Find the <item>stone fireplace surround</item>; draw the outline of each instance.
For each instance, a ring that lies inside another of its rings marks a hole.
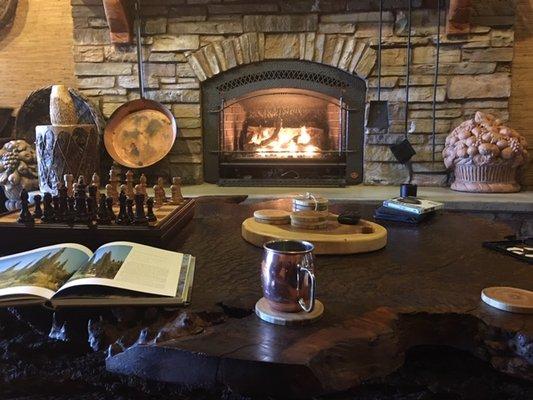
[[[156,168],[158,174],[182,176],[187,183],[203,182],[202,147],[205,136],[217,133],[204,131],[201,116],[202,82],[231,69],[265,60],[300,60],[328,65],[356,75],[366,81],[366,102],[377,99],[377,82],[376,55],[379,14],[376,10],[377,1],[329,0],[264,1],[212,0],[154,0],[143,2],[144,26],[143,43],[148,97],[168,105],[177,119],[180,136],[170,154]],[[437,90],[436,148],[434,164],[431,144],[433,83],[437,10],[413,0],[411,69],[409,115],[411,130],[409,138],[417,153],[413,159],[416,170],[442,170],[442,144],[449,130],[480,108],[507,120],[511,81],[510,77],[514,38],[512,15],[496,15],[474,1],[474,21],[469,34],[453,37],[441,36],[440,73]],[[74,25],[74,57],[78,88],[98,104],[107,117],[124,102],[138,97],[138,85],[134,46],[116,46],[110,43],[109,32],[101,0],[71,0]],[[382,64],[382,99],[389,102],[389,128],[384,131],[365,130],[364,181],[371,184],[397,184],[407,180],[407,171],[394,160],[388,146],[403,139],[407,27],[406,11],[400,8],[408,1],[385,1]],[[420,184],[441,185],[445,177],[421,175],[416,178]]]

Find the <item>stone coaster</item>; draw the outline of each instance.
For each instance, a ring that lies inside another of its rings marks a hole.
[[[255,314],[261,319],[267,322],[278,325],[303,325],[312,323],[317,320],[320,319],[324,311],[324,306],[319,300],[315,300],[315,306],[312,312],[308,313],[304,312],[305,311],[290,313],[277,311],[272,309],[265,298],[263,297],[255,304]]]

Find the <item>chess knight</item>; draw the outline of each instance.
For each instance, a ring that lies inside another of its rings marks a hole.
[[[38,188],[39,184],[37,169],[36,153],[29,143],[23,140],[14,140],[5,144],[0,150],[0,185],[3,187],[7,200],[5,205],[8,210],[17,210],[20,206],[20,196],[23,189],[29,192]]]

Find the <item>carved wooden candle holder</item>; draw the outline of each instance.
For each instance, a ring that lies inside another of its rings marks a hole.
[[[88,177],[99,169],[99,161],[100,139],[96,125],[76,124],[76,108],[68,90],[65,86],[57,85],[52,88],[50,99],[50,118],[52,125],[42,125],[36,126],[36,148],[39,176],[39,184],[41,192],[49,192],[57,196],[58,182],[62,182],[64,174],[71,174],[77,177],[81,175]]]

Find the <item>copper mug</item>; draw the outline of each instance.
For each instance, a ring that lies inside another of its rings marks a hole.
[[[274,240],[264,244],[264,254],[261,267],[261,272],[263,291],[264,296],[273,310],[284,312],[297,312],[301,311],[310,312],[314,309],[316,282],[314,272],[314,265],[312,252],[315,247],[310,243],[305,241],[289,240]]]

